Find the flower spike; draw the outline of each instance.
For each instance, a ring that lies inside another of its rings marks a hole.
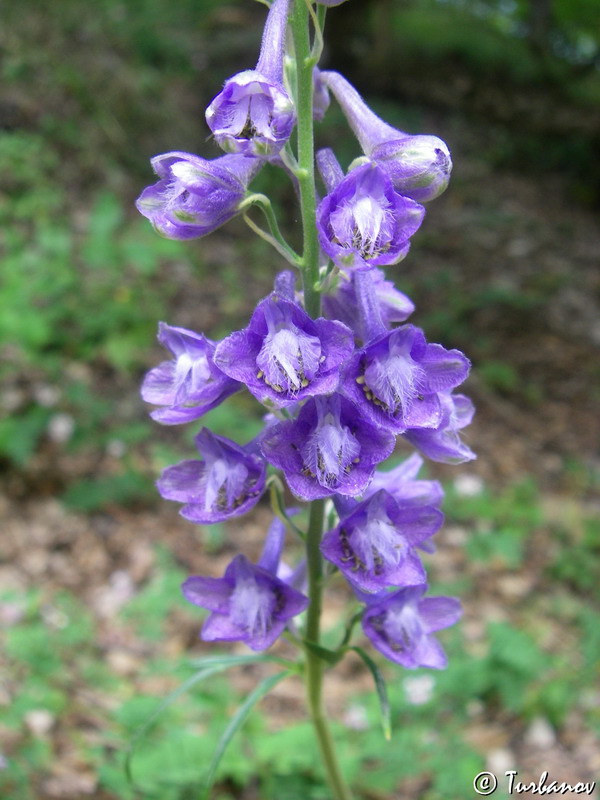
[[[447,188],[453,163],[447,145],[437,137],[429,135],[410,135],[396,129],[386,123],[371,110],[357,91],[341,74],[331,71],[321,72],[321,79],[333,92],[366,155],[376,161],[389,175],[396,190],[401,194],[423,203],[436,198]]]
[[[264,30],[259,59],[255,69],[240,72],[227,80],[222,91],[215,97],[206,110],[206,120],[213,133],[218,144],[227,152],[258,156],[266,158],[276,155],[286,143],[290,136],[295,123],[295,113],[292,101],[284,87],[283,66],[287,22],[290,0],[275,0],[270,8]]]

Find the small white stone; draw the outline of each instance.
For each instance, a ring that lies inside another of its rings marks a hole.
[[[507,771],[515,768],[515,757],[511,750],[507,748],[497,748],[487,753],[486,766],[487,770],[491,772],[495,775],[503,775]]]
[[[464,497],[474,497],[480,495],[484,488],[484,481],[478,476],[474,474],[464,473],[455,478],[454,483],[454,488],[457,494]]]
[[[64,629],[68,626],[70,619],[68,615],[61,610],[51,605],[44,605],[41,610],[41,616],[46,623],[51,626],[58,629]]]
[[[116,439],[111,439],[107,444],[106,450],[108,455],[114,458],[122,458],[126,452],[127,448],[124,442],[120,440]]]
[[[98,588],[95,593],[93,602],[95,610],[101,617],[108,618],[114,617],[129,600],[131,600],[135,594],[135,586],[130,574],[123,570],[118,570],[111,574],[108,583]]]
[[[60,392],[58,388],[50,385],[42,385],[34,387],[34,396],[36,401],[40,406],[48,408],[55,406],[60,398]]]
[[[550,747],[556,743],[556,735],[554,729],[547,719],[541,717],[537,717],[532,721],[525,734],[524,741],[529,745],[540,749],[544,749]]]
[[[463,527],[455,525],[445,527],[444,532],[444,537],[447,543],[453,546],[459,547],[464,545],[468,539],[468,531]]]
[[[427,703],[432,698],[435,685],[435,679],[429,675],[414,677],[408,677],[403,680],[403,685],[408,702],[412,705],[421,705]]]
[[[50,731],[54,724],[55,720],[54,715],[45,709],[33,709],[25,714],[25,723],[33,735],[40,737],[45,736]]]
[[[345,713],[343,719],[345,724],[351,729],[361,731],[369,729],[369,723],[366,708],[361,705],[353,705],[348,708]]]
[[[53,441],[60,444],[65,443],[71,438],[75,428],[75,420],[71,415],[64,413],[59,413],[52,416],[49,421],[47,431],[49,438]]]

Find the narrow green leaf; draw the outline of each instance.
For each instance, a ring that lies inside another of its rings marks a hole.
[[[211,761],[205,783],[205,789],[204,800],[209,800],[211,790],[221,759],[234,735],[242,725],[255,704],[263,697],[279,682],[290,675],[289,670],[268,677],[261,682],[246,699],[242,705],[238,708],[221,737]]]
[[[304,646],[327,663],[333,666],[339,662],[343,655],[342,653],[331,650],[308,640],[303,640]]]
[[[298,666],[294,662],[271,654],[241,655],[230,655],[225,654],[221,655],[211,656],[198,659],[194,659],[189,662],[190,666],[201,669],[223,665],[227,667],[242,666],[247,664],[262,663],[276,663],[286,667],[291,670]]]
[[[166,709],[170,707],[178,698],[198,683],[211,676],[235,666],[269,660],[264,656],[247,655],[249,656],[226,656],[201,659],[196,662],[196,666],[203,667],[169,694],[160,704],[154,712],[138,730],[132,738],[125,760],[125,770],[127,778],[130,784],[134,784],[132,768],[132,763],[136,744],[151,728]]]
[[[371,673],[373,677],[380,705],[381,721],[384,735],[388,742],[391,738],[391,711],[387,693],[387,688],[383,676],[375,663],[367,653],[361,648],[356,646],[349,648],[356,652],[364,662]]]

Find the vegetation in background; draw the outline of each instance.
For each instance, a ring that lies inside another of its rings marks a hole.
[[[253,55],[261,9],[247,0],[101,0],[82,9],[81,0],[30,0],[25,16],[19,3],[5,4],[1,29],[3,99],[0,105],[0,222],[4,237],[0,281],[0,467],[6,476],[26,477],[25,492],[40,493],[44,483],[36,471],[40,455],[52,471],[58,455],[87,456],[84,474],[51,475],[68,505],[83,512],[147,501],[151,480],[147,473],[173,460],[168,434],[161,440],[136,401],[140,374],[161,355],[150,350],[155,324],[177,302],[168,276],[172,269],[186,269],[202,284],[213,276],[199,246],[185,247],[159,239],[133,211],[133,198],[151,180],[148,158],[175,141],[180,149],[216,155],[200,119],[209,89]],[[600,653],[597,619],[598,523],[578,510],[573,518],[547,512],[535,487],[528,483],[499,495],[487,490],[472,499],[450,495],[446,507],[451,522],[464,527],[472,566],[462,580],[476,609],[483,575],[498,570],[512,576],[541,564],[531,602],[482,632],[474,647],[462,626],[447,640],[453,669],[435,678],[429,699],[417,706],[410,701],[410,675],[389,668],[395,734],[389,745],[381,738],[374,701],[358,695],[348,704],[346,724],[357,725],[343,754],[345,768],[381,794],[389,791],[422,764],[422,800],[463,796],[484,759],[464,733],[481,718],[507,720],[519,730],[539,715],[559,729],[569,712],[581,713],[590,729],[600,734],[598,711],[580,688],[594,685]],[[357,0],[369,11],[353,23],[379,35],[377,48],[351,34],[351,46],[332,44],[331,67],[357,57],[375,70],[390,46],[394,53],[393,79],[415,80],[415,65],[431,87],[428,103],[486,120],[474,134],[493,166],[569,171],[579,199],[596,202],[600,181],[592,131],[599,96],[596,0],[554,0],[540,44],[532,47],[528,35],[534,0],[464,2]],[[162,556],[158,573],[129,604],[123,617],[143,657],[133,673],[117,674],[98,641],[99,623],[74,595],[37,590],[1,592],[1,607],[16,610],[19,622],[0,631],[12,701],[2,705],[0,794],[8,800],[35,800],[40,779],[67,752],[74,753],[80,774],[97,774],[106,799],[140,797],[124,778],[123,757],[134,733],[166,695],[194,672],[187,660],[175,666],[161,655],[167,607],[176,607],[182,573],[168,556]],[[215,737],[244,696],[243,685],[233,698],[223,679],[200,685],[171,707],[136,748],[132,770],[145,798],[158,786],[157,800],[187,800],[197,765],[210,759]],[[316,772],[308,723],[260,737],[272,724],[267,707],[251,718],[221,764],[218,800],[233,800],[250,779],[264,800],[325,800],[321,775]],[[493,307],[502,325],[544,309],[558,278],[538,273],[523,287],[463,288],[455,274],[424,272],[416,289],[423,295],[436,290],[448,297],[444,312],[420,322],[458,346],[470,336],[474,318]],[[539,389],[486,340],[475,345],[487,357],[480,379],[495,395],[540,403]],[[215,270],[230,287],[228,312],[243,315],[247,285],[236,278],[242,255],[233,243],[230,261]],[[215,431],[242,439],[253,436],[253,429],[231,430],[249,415],[237,413],[234,397],[210,419]],[[530,102],[511,108],[488,88],[500,85],[506,98],[532,87],[540,98],[540,115],[530,115]],[[29,712],[47,711],[61,736],[37,735],[22,723]],[[569,474],[574,491],[589,491],[585,468],[575,463]],[[569,646],[547,644],[554,624],[569,630]],[[423,110],[417,105],[401,109],[406,127]],[[220,530],[206,531],[215,550],[223,546]],[[356,0],[339,8],[339,17],[356,14]],[[452,70],[457,65],[456,82],[439,86]],[[502,221],[482,207],[491,228]],[[285,202],[285,186],[268,188]],[[495,117],[485,95],[507,120]],[[384,77],[377,81],[394,101]]]
[[[163,655],[176,626],[198,627],[198,616],[180,599],[179,586],[185,576],[165,550],[160,550],[155,574],[110,624],[118,638],[127,629],[130,665],[115,673],[116,662],[99,635],[101,622],[66,591],[50,596],[41,588],[24,594],[3,591],[0,603],[20,615],[20,624],[7,627],[3,635],[7,686],[18,680],[23,687],[14,701],[4,709],[0,732],[8,745],[6,769],[0,771],[0,791],[7,800],[31,800],[57,758],[58,743],[83,775],[97,774],[97,791],[121,800],[139,797],[185,800],[195,791],[198,764],[209,764],[217,739],[252,684],[268,673],[251,666],[233,668],[233,689],[221,674],[198,683],[167,707],[140,739],[135,737],[168,694],[194,675],[192,657],[168,659]],[[568,715],[580,714],[589,728],[600,732],[600,717],[580,686],[592,686],[600,655],[600,639],[588,595],[568,596],[572,573],[580,576],[582,590],[596,577],[597,557],[582,568],[581,551],[563,536],[552,544],[537,578],[552,581],[552,591],[541,593],[516,624],[515,602],[505,603],[508,619],[489,623],[473,641],[465,623],[444,637],[453,668],[439,673],[423,670],[408,672],[386,665],[392,712],[393,738],[386,744],[380,731],[377,701],[372,693],[345,695],[341,756],[344,768],[365,800],[395,792],[405,779],[420,782],[423,800],[459,797],[485,763],[474,732],[483,719],[502,720],[516,732],[540,717],[559,730]],[[521,575],[535,556],[536,536],[548,537],[555,522],[547,518],[534,484],[525,484],[495,495],[487,490],[471,498],[451,493],[447,507],[450,526],[464,526],[472,556],[482,569],[462,578],[467,616],[481,616],[478,600],[478,574],[494,582],[504,574]],[[327,791],[318,767],[310,724],[302,720],[280,729],[268,703],[248,719],[240,736],[234,739],[221,764],[215,800],[231,800],[250,782],[263,800],[327,799]],[[570,650],[548,643],[557,624],[570,626]],[[124,774],[124,758],[133,742],[132,787]],[[43,711],[57,737],[35,728]],[[456,586],[434,581],[434,591],[456,591]],[[87,734],[81,735],[80,715],[87,715]]]

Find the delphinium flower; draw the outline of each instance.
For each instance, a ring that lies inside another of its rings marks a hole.
[[[157,183],[145,189],[136,202],[137,209],[151,221],[157,231],[167,238],[183,240],[202,237],[218,228],[238,213],[238,207],[245,194],[247,186],[263,165],[260,160],[236,155],[226,155],[211,161],[189,153],[172,152],[154,157],[151,161],[154,170],[160,179]]]
[[[364,340],[364,333],[362,329],[359,302],[357,295],[357,276],[360,280],[361,269],[351,270],[349,274],[340,273],[337,284],[331,293],[323,296],[323,306],[328,318],[339,320],[343,322],[352,329],[358,339]],[[381,319],[385,328],[389,328],[393,322],[404,322],[416,308],[408,296],[396,289],[392,281],[386,279],[384,271],[376,268],[368,268],[369,279],[373,285],[373,290]]]
[[[402,194],[420,202],[425,202],[436,198],[447,188],[452,168],[450,153],[446,144],[436,136],[424,135],[412,136],[394,128],[382,120],[370,109],[356,90],[343,76],[336,72],[326,71],[321,73],[321,80],[332,90],[366,155],[377,162],[389,175],[396,190]]]
[[[383,488],[401,505],[422,505],[439,506],[443,500],[444,494],[441,484],[437,480],[419,479],[418,474],[424,463],[423,459],[416,452],[389,471],[378,470],[375,475],[367,490],[367,497]]]
[[[203,335],[186,329],[167,325],[161,322],[159,326],[158,340],[173,354],[174,358],[161,364],[149,371],[144,380],[141,391],[142,397],[146,402],[164,407],[151,412],[152,418],[163,424],[170,425],[184,423],[197,419],[218,405],[226,398],[241,388],[240,384],[230,378],[218,369],[214,362],[215,343]]]
[[[269,648],[282,633],[291,619],[305,610],[309,602],[306,596],[278,577],[277,573],[284,542],[285,529],[280,520],[275,519],[269,530],[261,556],[257,564],[253,564],[242,554],[236,555],[227,568],[223,578],[195,576],[188,578],[182,586],[183,594],[188,601],[211,612],[201,631],[201,638],[205,641],[241,641],[257,652]]]
[[[434,461],[450,464],[458,464],[475,459],[476,455],[465,443],[461,441],[459,431],[471,423],[474,412],[474,406],[469,398],[460,394],[455,395],[443,392],[439,395],[442,411],[442,415],[439,425],[433,429],[415,429],[407,430],[404,434],[404,438],[429,458]]]
[[[368,420],[401,434],[410,428],[438,428],[442,421],[444,413],[440,393],[449,391],[464,381],[469,373],[469,361],[457,350],[448,350],[437,344],[428,344],[422,331],[414,326],[408,324],[387,333],[366,346],[354,356],[345,373],[342,390],[361,410]]]
[[[341,367],[354,350],[353,334],[343,323],[320,318],[313,321],[299,304],[277,292],[273,293],[257,305],[247,329],[232,334],[218,345],[215,355],[215,362],[221,371],[231,378],[243,383],[260,402],[277,407],[288,406],[310,396],[332,393],[338,386]]]
[[[288,12],[291,0],[274,0],[269,12],[264,30],[259,60],[254,70],[245,70],[226,80],[223,90],[212,101],[206,111],[206,120],[218,144],[228,152],[248,154],[265,157],[276,155],[289,139],[295,123],[295,112],[293,102],[284,86],[283,65]]]
[[[426,574],[416,549],[437,532],[443,521],[443,513],[431,506],[409,505],[403,506],[397,502],[391,494],[382,489],[358,505],[349,515],[342,518],[336,528],[325,534],[320,548],[325,558],[335,564],[350,582],[365,592],[377,592],[387,587],[409,586],[424,581]]]
[[[386,173],[374,162],[368,162],[353,169],[335,185],[331,182],[327,187],[329,192],[319,205],[317,212],[317,227],[321,249],[340,267],[359,267],[395,264],[407,255],[410,245],[409,239],[420,227],[424,214],[424,208],[413,200],[397,193]],[[322,167],[321,172],[325,180],[333,173]],[[322,154],[320,164],[326,160]]]
[[[356,406],[338,393],[330,396],[310,398],[302,407],[296,419],[282,422],[267,429],[261,444],[262,452],[270,463],[282,470],[291,489],[299,497],[308,501],[337,494],[355,496],[360,494],[367,486],[373,474],[375,465],[389,456],[394,448],[394,437],[364,418]]]
[[[465,380],[471,367],[467,358],[458,350],[447,350],[439,344],[428,344],[421,330],[410,323],[389,331],[383,319],[374,282],[369,272],[358,271],[354,277],[359,327],[365,346],[356,352],[345,368],[340,390],[359,406],[364,415],[373,422],[396,433],[402,433],[410,428],[438,428],[443,418],[441,394],[449,392]]]
[[[447,657],[442,647],[432,634],[457,622],[461,615],[460,602],[455,598],[441,596],[437,597],[423,597],[428,588],[426,584],[403,587],[395,593],[383,593],[370,597],[361,595],[368,604],[362,619],[363,630],[373,645],[377,649],[387,658],[409,669],[420,667],[442,669],[447,666]]]
[[[225,438],[212,433],[204,427],[195,439],[199,451],[204,456],[204,460],[187,460],[165,468],[157,484],[160,493],[166,499],[177,501],[185,504],[180,512],[183,517],[197,523],[210,524],[243,514],[257,504],[265,488],[266,464],[251,445],[243,447]]]

